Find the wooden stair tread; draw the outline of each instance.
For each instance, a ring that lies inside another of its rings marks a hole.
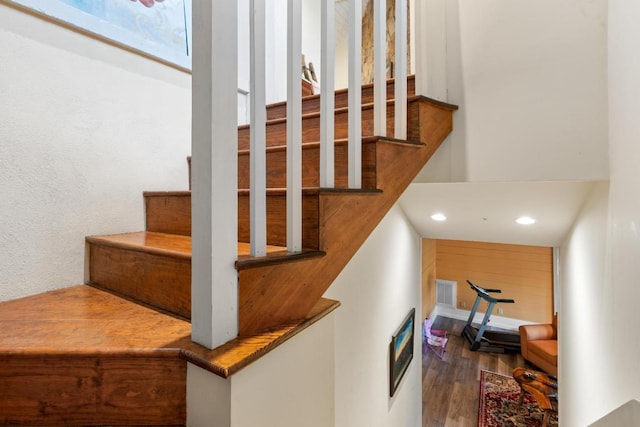
[[[97,236],[87,236],[87,242],[95,244],[151,253],[156,255],[191,259],[191,237],[181,235],[144,231],[136,232],[113,235]],[[250,244],[245,242],[237,242],[238,260],[236,265],[239,270],[259,266],[270,265],[284,262],[295,261],[325,255],[323,251],[304,250],[299,253],[289,253],[286,247],[271,245],[266,245],[267,255],[263,257],[251,257],[250,252]],[[181,194],[190,196],[190,192],[176,192]]]
[[[191,326],[189,322],[135,303],[87,285],[79,285],[15,300],[0,303],[0,356],[75,355],[97,355],[102,354],[146,357],[150,354],[161,357],[179,358],[197,365],[219,376],[228,377],[262,356],[339,307],[338,301],[321,299],[305,319],[256,335],[237,338],[216,349],[210,350],[191,341]]]
[[[287,262],[298,261],[327,255],[324,251],[308,250],[303,249],[300,253],[289,253],[286,247],[267,245],[267,254],[263,257],[252,257],[250,254],[250,243],[238,242],[238,259],[236,262],[236,269],[241,270],[256,267],[279,264]]]
[[[191,238],[188,236],[145,231],[140,232],[124,233],[123,234],[99,236],[90,236],[86,237],[86,241],[90,243],[133,250],[139,250],[157,255],[183,259],[191,259]]]
[[[177,352],[172,344],[182,340],[190,335],[190,323],[87,285],[79,285],[16,300],[0,303],[0,352],[13,354],[42,353],[70,353],[92,354],[106,352],[130,352],[135,353],[171,351]]]

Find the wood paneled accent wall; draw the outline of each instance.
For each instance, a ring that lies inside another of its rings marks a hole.
[[[421,305],[422,311],[422,319],[426,318],[434,308],[436,303],[435,285],[436,273],[436,239],[422,239],[422,301]]]
[[[497,288],[502,290],[502,298],[511,298],[515,300],[515,304],[498,304],[492,313],[498,316],[498,307],[504,310],[501,316],[535,322],[546,323],[551,321],[553,308],[553,248],[547,247],[446,240],[436,240],[436,251],[437,278],[456,281],[458,285],[457,293],[459,309],[471,310],[477,294],[471,290],[466,282],[467,279],[482,287],[489,288]],[[483,303],[478,311],[484,312],[487,304]]]

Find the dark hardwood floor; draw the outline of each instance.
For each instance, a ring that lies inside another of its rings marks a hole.
[[[460,335],[466,322],[438,316],[435,321],[433,327],[437,329],[444,329],[448,331],[450,338],[442,361],[432,352],[423,347],[422,367],[423,373],[423,427],[455,426],[460,427],[477,427],[477,415],[479,398],[480,370],[487,370],[510,376],[513,369],[518,366],[525,366],[523,358],[519,353],[513,354],[500,354],[470,351],[468,342]]]

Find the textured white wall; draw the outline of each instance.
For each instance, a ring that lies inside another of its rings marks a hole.
[[[421,240],[399,206],[395,205],[363,245],[326,293],[327,297],[340,300],[342,304],[335,314],[335,383],[336,427],[368,426],[373,427],[420,426],[422,410],[420,316]],[[389,345],[392,335],[411,308],[417,308],[414,351],[414,357],[394,397],[389,399]]]
[[[144,229],[142,190],[186,189],[188,184],[186,157],[190,152],[190,75],[82,35],[14,9],[0,4],[0,162],[0,247],[4,248],[0,261],[0,301],[84,282],[84,235],[118,233]]]
[[[446,57],[428,64],[436,75],[446,61],[447,78],[429,81],[448,85],[448,101],[460,105],[460,110],[456,112],[454,130],[448,142],[425,168],[418,181],[484,181],[608,179],[607,149],[606,0],[544,0],[532,2],[505,0],[457,0],[446,2],[446,41]],[[440,16],[441,2],[431,0],[425,5],[436,8],[434,16]],[[431,88],[430,93],[447,93],[441,88]]]

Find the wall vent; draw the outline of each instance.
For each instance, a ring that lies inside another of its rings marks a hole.
[[[449,306],[456,309],[457,303],[457,282],[448,280],[436,279],[436,303],[439,305]]]

